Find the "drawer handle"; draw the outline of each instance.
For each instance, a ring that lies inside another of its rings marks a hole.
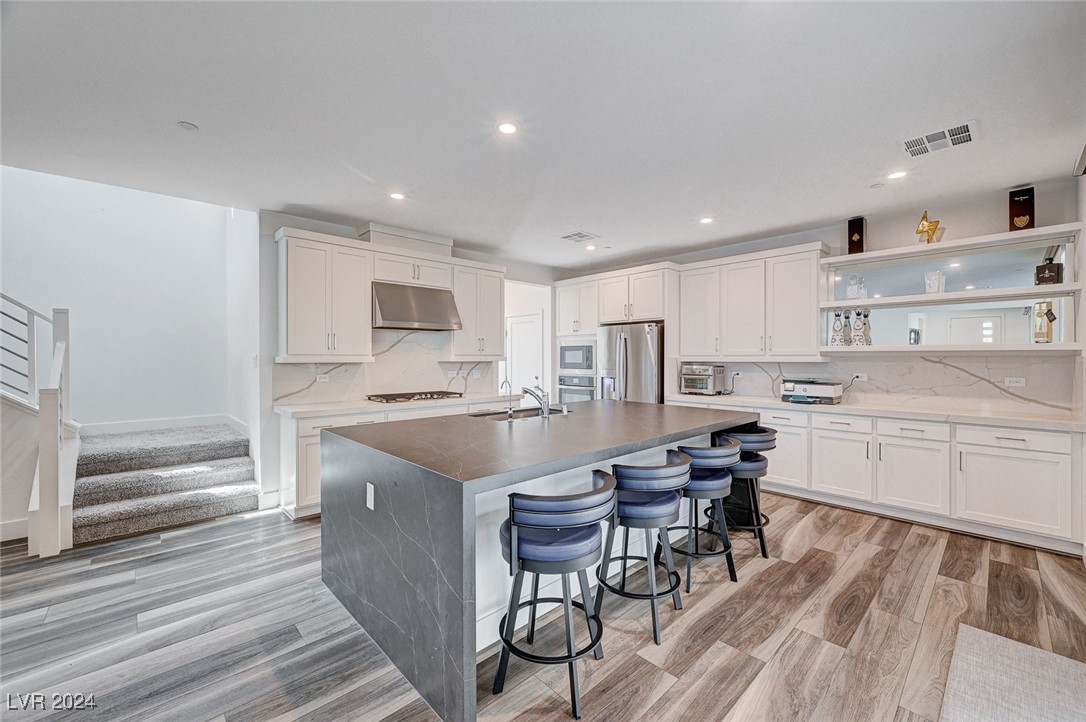
[[[327,424],[323,425],[319,425],[312,427],[315,429],[323,429],[330,428],[334,426],[334,424]]]
[[[832,424],[841,425],[851,426],[851,422],[841,421],[834,421],[832,420],[828,423]]]
[[[786,421],[790,420],[790,417],[776,416],[771,416],[772,419],[777,420],[782,420]]]
[[[1003,440],[1016,441],[1024,443],[1027,443],[1027,439],[1023,438],[1016,437],[996,436],[995,438],[998,440]]]
[[[368,420],[366,421],[359,421],[354,423],[354,425],[362,425],[375,423],[375,420]]]
[[[925,430],[923,429],[912,427],[898,427],[902,431],[912,431],[920,433],[925,433]]]

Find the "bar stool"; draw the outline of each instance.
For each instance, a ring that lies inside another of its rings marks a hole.
[[[715,550],[716,543],[714,537],[708,552],[701,551],[698,532],[713,533],[713,517],[707,514],[710,520],[706,527],[697,527],[700,500],[708,500],[718,519],[724,517],[723,499],[731,494],[732,475],[728,469],[740,461],[741,442],[724,436],[716,438],[712,447],[678,447],[679,451],[692,457],[690,483],[682,491],[682,496],[688,499],[687,549],[675,548],[671,551],[687,556],[686,593],[692,592],[692,559],[725,555],[731,581],[738,581],[731,544],[726,525],[719,525],[718,535],[722,545],[719,551]],[[658,545],[656,555],[658,560],[661,549]]]
[[[759,543],[761,555],[765,558],[769,558],[764,528],[769,524],[769,517],[760,510],[760,479],[768,474],[768,459],[758,452],[775,449],[776,429],[755,425],[739,429],[713,434],[713,444],[726,444],[730,446],[732,440],[740,442],[740,461],[729,468],[733,480],[732,493],[723,503],[725,523],[732,529],[751,531]]]
[[[679,519],[680,491],[689,483],[691,457],[679,451],[669,450],[667,454],[667,464],[660,466],[613,465],[613,473],[617,483],[617,525],[623,527],[623,554],[618,557],[613,556],[615,525],[609,527],[605,554],[596,574],[602,588],[597,594],[595,605],[596,616],[601,614],[604,589],[623,597],[650,601],[652,616],[654,641],[658,646],[661,642],[660,634],[658,600],[671,595],[676,610],[683,609],[680,592],[681,579],[676,571],[666,528]],[[627,565],[630,560],[645,561],[649,585],[649,594],[626,592]],[[657,533],[664,553],[669,583],[668,589],[657,592],[655,567],[659,562],[649,557],[654,529]],[[629,551],[629,531],[632,528],[645,530],[646,556],[630,556]],[[609,583],[605,577],[613,560],[622,560],[621,582],[617,588]]]
[[[575,661],[591,653],[602,660],[602,623],[594,607],[586,570],[600,559],[602,548],[602,531],[600,522],[607,519],[614,525],[616,504],[616,481],[612,475],[597,469],[593,473],[594,490],[580,494],[560,496],[539,496],[515,493],[509,495],[509,515],[500,530],[503,559],[509,562],[510,574],[514,579],[508,611],[498,625],[503,646],[492,692],[497,695],[503,691],[510,653],[528,661],[541,664],[568,664],[573,715],[580,719],[579,682]],[[519,609],[530,607],[527,643],[533,643],[537,605],[550,602],[563,604],[566,629],[567,654],[553,657],[533,654],[512,643]],[[561,575],[563,597],[538,598],[539,576],[545,574]],[[585,612],[590,638],[588,645],[576,650],[573,622],[573,606]],[[528,602],[520,602],[525,572],[534,573],[532,597]],[[580,602],[572,601],[569,576],[577,573],[582,598]]]

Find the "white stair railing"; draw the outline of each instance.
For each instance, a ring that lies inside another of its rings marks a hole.
[[[67,343],[61,340],[55,346],[48,385],[39,389],[39,416],[40,426],[38,466],[38,505],[36,527],[38,557],[56,556],[62,548],[60,482],[62,452],[64,441],[63,419],[67,413],[63,390],[66,385]]]
[[[4,294],[0,294],[0,388],[15,396],[36,406],[37,400],[37,323],[53,324],[53,319]],[[53,330],[53,342],[58,341],[55,329]],[[53,353],[51,344],[49,354]]]

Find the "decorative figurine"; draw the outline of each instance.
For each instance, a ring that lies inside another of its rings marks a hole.
[[[843,314],[842,309],[838,308],[834,310],[834,319],[832,327],[832,333],[830,341],[830,346],[848,346],[844,332],[845,324],[842,319]]]
[[[870,310],[866,308],[862,309],[863,325],[863,330],[862,334],[864,341],[864,345],[872,346],[869,317],[870,315]]]
[[[860,309],[857,309],[855,317],[852,322],[851,337],[851,346],[862,346],[869,345],[869,342],[865,336],[864,329],[864,322],[863,315]]]
[[[939,220],[929,221],[928,216],[928,212],[925,210],[915,232],[917,234],[925,237],[924,242],[929,243],[938,242],[936,235],[940,224]]]
[[[1010,231],[1030,229],[1035,228],[1034,200],[1036,190],[1032,187],[1013,190],[1009,192],[1009,222],[1008,227]]]
[[[864,217],[856,217],[847,220],[847,242],[848,254],[864,253],[864,241],[867,235],[866,220]]]
[[[851,326],[851,310],[845,308],[844,313],[844,318],[842,331],[843,333],[843,345],[852,345]]]

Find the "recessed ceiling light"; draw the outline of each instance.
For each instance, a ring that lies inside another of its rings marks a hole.
[[[405,195],[401,193],[396,192],[390,194],[390,198],[394,199],[395,200],[404,200],[406,196]]]
[[[700,223],[703,224],[707,224],[712,223],[714,219],[711,217],[704,217],[700,219]]]
[[[194,123],[187,121],[178,121],[177,126],[182,129],[191,132],[195,132],[199,130],[199,127]]]
[[[886,184],[879,182],[878,182],[871,185],[870,188],[875,189],[877,189],[882,187]]]
[[[896,171],[888,174],[887,179],[894,180],[902,178],[906,176],[908,172],[902,171]]]
[[[498,126],[499,131],[504,134],[514,134],[517,130],[517,126],[511,123],[503,123]]]
[[[589,245],[585,247],[587,251],[592,251],[596,250],[596,246],[594,245]]]
[[[973,285],[967,285],[966,287],[965,285],[965,290],[972,290],[976,287]]]
[[[960,262],[954,262],[949,264],[948,263],[948,267],[954,268],[956,267],[960,267]]]

